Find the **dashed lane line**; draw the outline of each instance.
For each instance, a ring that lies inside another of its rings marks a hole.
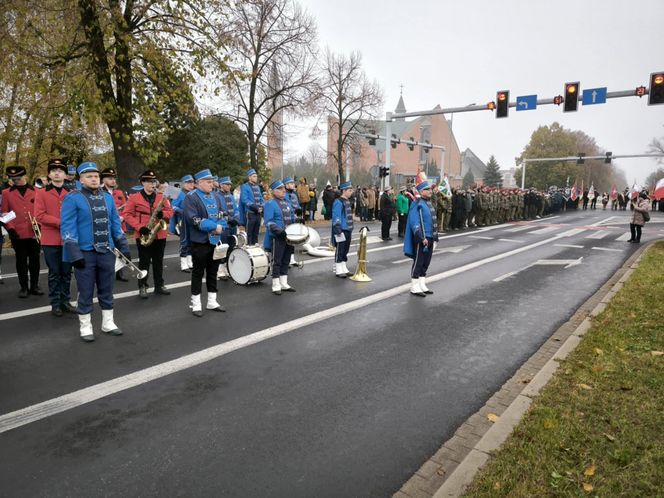
[[[409,292],[410,284],[404,284],[395,287],[281,324],[166,362],[141,370],[12,412],[0,416],[0,433],[8,431],[117,393],[193,367],[220,357],[232,352],[351,311],[364,308],[372,304]],[[429,277],[429,284],[448,278],[558,240],[561,235],[556,235],[550,238],[461,266]]]

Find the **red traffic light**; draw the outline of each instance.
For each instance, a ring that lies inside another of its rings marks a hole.
[[[499,92],[497,97],[499,101],[504,101],[507,97],[506,98],[506,93],[502,93],[502,91],[500,94]]]
[[[493,101],[487,103],[487,109],[491,110],[495,110],[496,106],[495,102]]]
[[[553,103],[556,105],[561,105],[563,102],[563,96],[559,95],[553,98]]]
[[[646,90],[647,90],[645,86],[638,86],[635,91],[635,95],[642,97],[646,94]]]
[[[653,79],[653,83],[656,85],[660,85],[664,83],[664,75],[662,74],[656,74]]]

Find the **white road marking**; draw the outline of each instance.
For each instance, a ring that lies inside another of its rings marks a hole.
[[[563,237],[570,237],[586,231],[586,229],[580,228],[575,228],[566,231],[560,234]]]
[[[438,249],[433,252],[433,256],[434,255],[445,253],[458,253],[472,246],[468,245],[463,246],[458,246]],[[411,262],[414,260],[411,258],[406,258],[394,261],[393,260],[392,264],[398,264],[406,262]]]
[[[626,241],[630,239],[631,238],[631,234],[629,233],[624,233],[624,234],[620,236],[615,239],[617,241]]]
[[[581,258],[569,260],[559,259],[547,259],[539,260],[524,267],[518,270],[513,271],[505,274],[493,279],[494,282],[499,282],[517,274],[532,267],[541,265],[546,266],[556,266],[563,265],[565,269],[582,264],[583,257],[579,257]]]
[[[520,243],[523,243],[524,241],[517,239],[511,239],[501,238],[496,240],[504,242]]]
[[[517,232],[531,229],[533,228],[532,225],[523,225],[525,226],[520,226],[506,230],[506,232]]]
[[[563,244],[555,244],[553,245],[557,247],[574,248],[583,248],[586,246],[581,245]]]
[[[592,247],[593,250],[607,251],[612,252],[622,252],[625,250],[623,249],[618,249],[599,247]]]
[[[0,416],[0,433],[5,432],[111,395],[190,368],[223,356],[229,353],[336,316],[362,308],[409,291],[410,283],[399,286],[358,299],[241,337],[188,355],[141,370],[12,412]],[[429,284],[448,278],[558,240],[560,235],[480,260],[428,277]]]
[[[590,239],[601,239],[608,235],[609,235],[610,232],[606,230],[598,230],[591,234],[586,236],[585,238]]]
[[[557,230],[561,227],[555,226],[550,226],[552,227],[547,227],[536,230],[527,233],[530,234],[544,234],[552,232]]]
[[[473,235],[469,235],[469,238],[479,239],[486,240],[492,240],[495,238],[493,237],[483,236]]]

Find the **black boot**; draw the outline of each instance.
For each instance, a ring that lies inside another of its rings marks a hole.
[[[139,297],[143,299],[148,299],[148,290],[147,286],[142,286],[140,287],[139,288]]]

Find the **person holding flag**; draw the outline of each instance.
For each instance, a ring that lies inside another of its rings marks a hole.
[[[432,185],[425,179],[416,186],[416,188],[420,196],[411,206],[409,211],[404,242],[404,254],[413,260],[411,271],[411,294],[423,297],[434,292],[427,288],[425,280],[426,274],[431,261],[434,248],[434,243],[438,241],[438,231],[436,211],[431,202],[432,192]]]
[[[612,187],[609,197],[611,202],[611,210],[614,211],[618,209],[618,192],[617,188],[615,184],[613,184]]]
[[[631,237],[627,242],[636,243],[640,243],[642,233],[642,229],[646,221],[649,221],[650,202],[646,191],[642,190],[637,196],[631,199],[631,208],[633,212],[631,218],[630,227]]]
[[[594,189],[594,184],[591,183],[591,185],[588,194],[588,198],[590,201],[590,208],[591,210],[596,209],[597,197],[597,196]]]

